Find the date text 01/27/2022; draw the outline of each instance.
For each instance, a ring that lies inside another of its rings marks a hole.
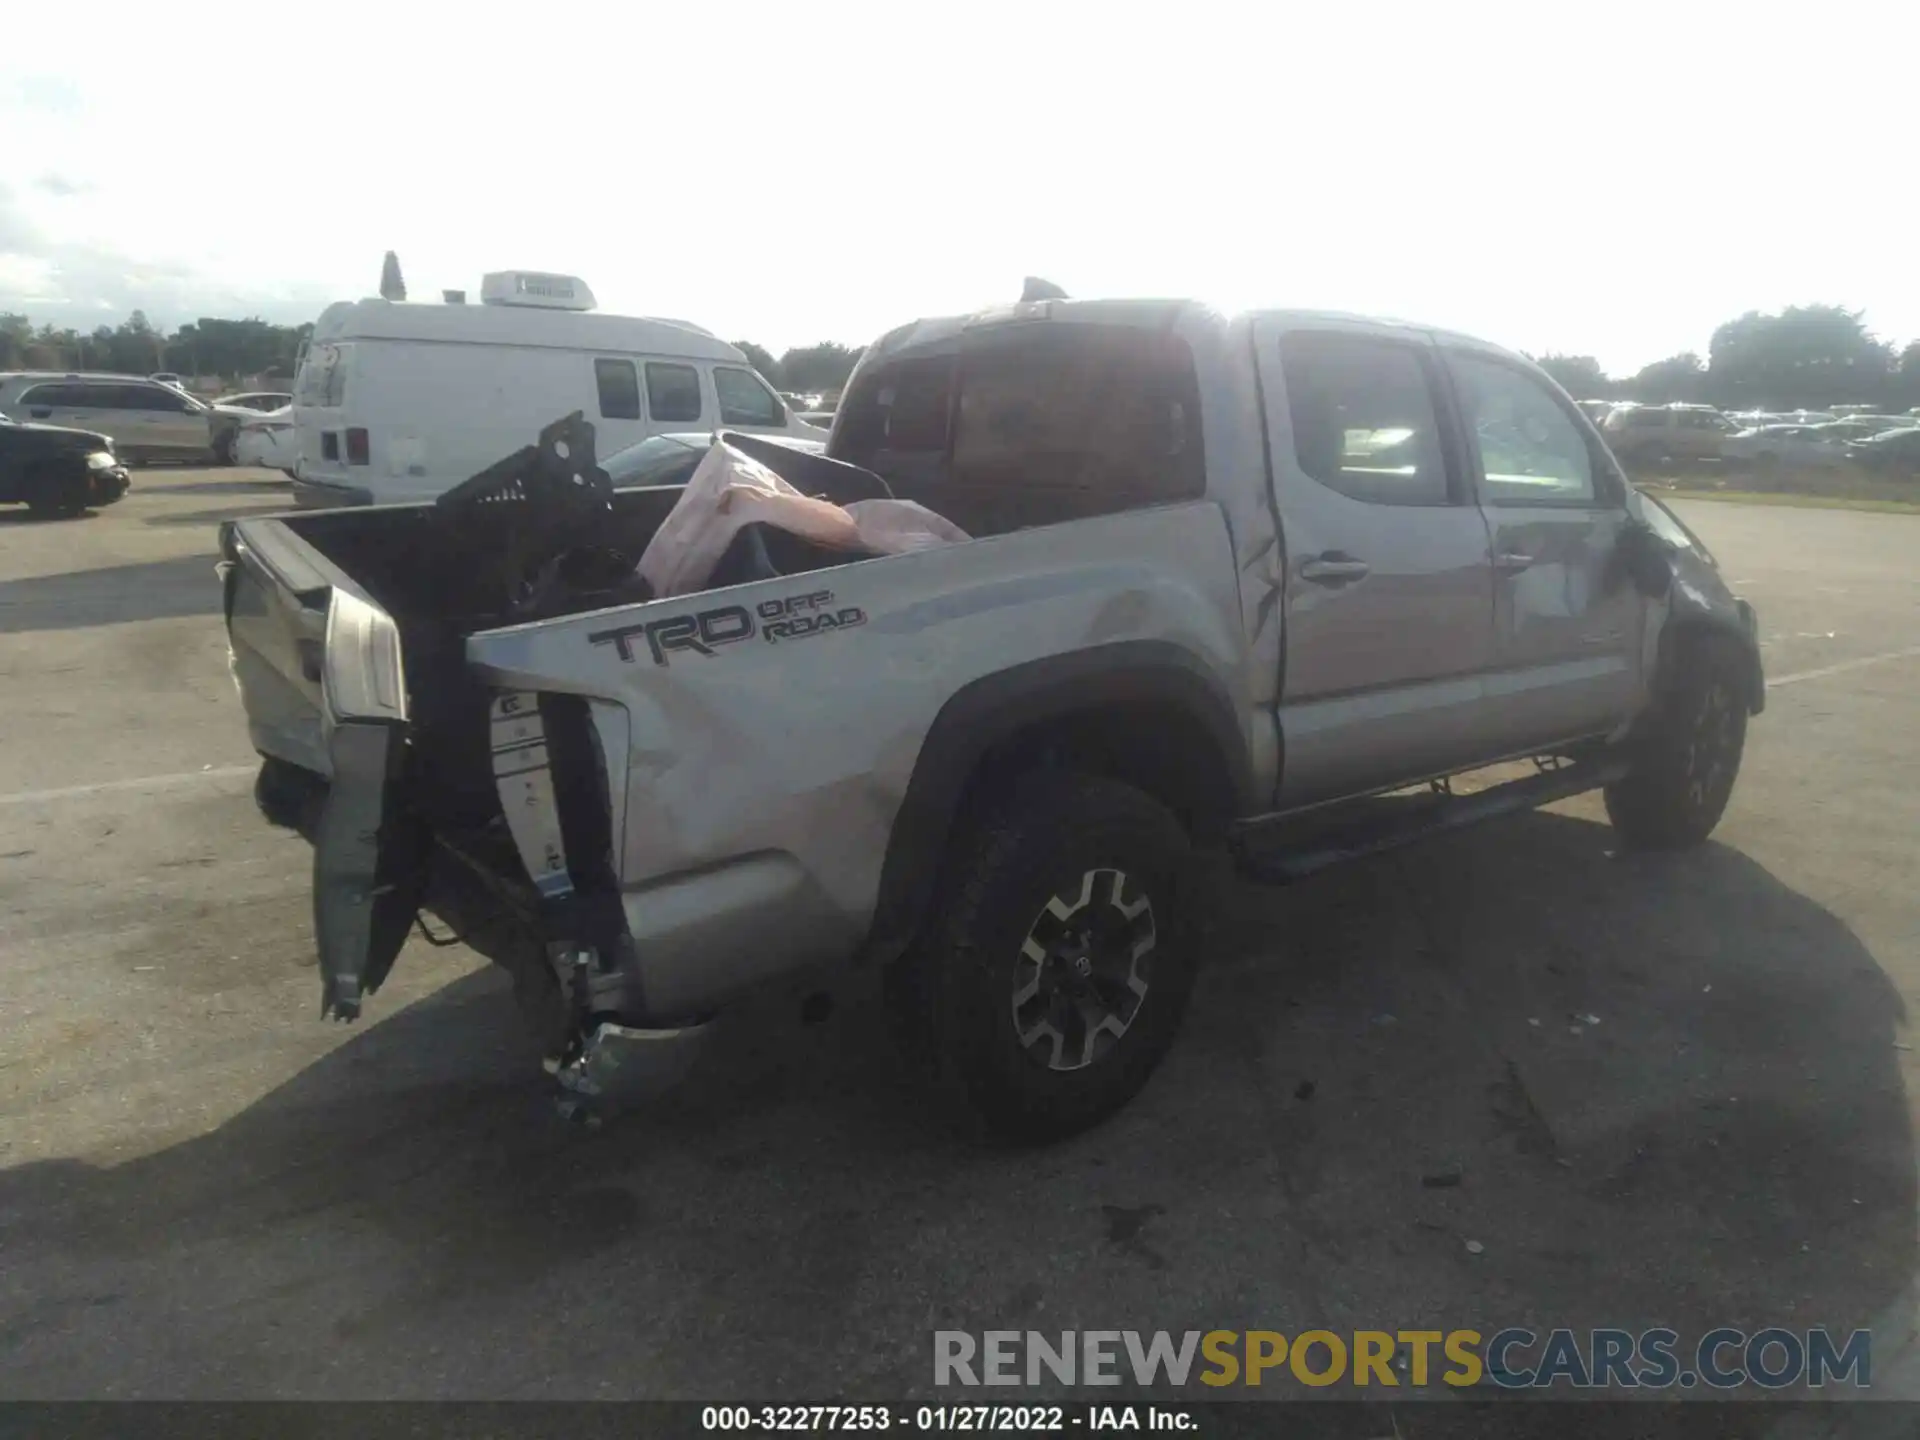
[[[897,1429],[915,1432],[1050,1433],[1144,1430],[1173,1433],[1197,1430],[1197,1417],[1180,1407],[1119,1405],[942,1405],[906,1407],[879,1405],[705,1406],[701,1417],[703,1430],[751,1433],[808,1432],[876,1432]]]

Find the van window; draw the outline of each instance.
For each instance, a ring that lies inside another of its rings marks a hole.
[[[1409,344],[1375,336],[1328,332],[1296,332],[1283,337],[1280,348],[1297,464],[1315,481],[1354,500],[1372,504],[1438,506],[1450,503],[1450,491],[1428,371],[1420,352]]]
[[[610,419],[637,420],[641,418],[640,396],[636,367],[630,360],[596,359],[594,363],[601,417]]]
[[[702,405],[698,372],[691,366],[654,362],[646,364],[648,403],[651,419],[658,422],[690,422],[700,420]]]
[[[776,426],[785,423],[782,408],[775,396],[750,372],[732,367],[716,367],[713,373],[720,409],[720,420],[723,425],[743,425]]]

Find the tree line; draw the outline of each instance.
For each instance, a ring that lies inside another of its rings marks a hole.
[[[1920,405],[1920,339],[1897,349],[1868,332],[1861,312],[1828,305],[1807,305],[1772,314],[1750,312],[1715,329],[1705,358],[1690,351],[1652,363],[1629,377],[1610,377],[1592,356],[1547,353],[1534,358],[1577,398],[1704,402],[1731,409],[1821,407],[1842,403],[1870,404],[1897,413]],[[140,374],[171,370],[186,375],[291,379],[301,343],[311,335],[312,325],[284,326],[256,318],[237,320],[203,318],[163,334],[138,310],[118,326],[101,325],[89,333],[32,323],[25,314],[0,313],[0,369],[98,370]],[[831,342],[789,349],[778,357],[749,340],[736,344],[759,373],[778,389],[798,394],[838,393],[863,350]]]
[[[204,318],[182,325],[169,334],[153,326],[143,311],[137,310],[119,326],[100,325],[89,333],[47,324],[36,328],[25,314],[0,313],[0,369],[83,370],[144,374],[166,371],[196,376],[291,378],[300,345],[312,332],[312,325],[283,326],[257,318],[238,320]]]
[[[849,347],[831,342],[789,349],[777,359],[766,349],[750,341],[735,341],[734,345],[744,353],[756,371],[777,389],[796,394],[838,394],[863,352],[864,347]]]
[[[1920,339],[1898,350],[1867,331],[1862,312],[1826,305],[1789,307],[1778,314],[1747,313],[1716,328],[1705,357],[1689,351],[1652,363],[1628,377],[1608,377],[1592,356],[1546,354],[1534,358],[1577,399],[1613,399],[1714,404],[1726,410],[1824,408],[1837,404],[1868,404],[1898,414],[1920,405]]]

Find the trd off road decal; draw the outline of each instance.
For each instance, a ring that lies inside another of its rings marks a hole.
[[[822,590],[781,600],[771,600],[759,603],[756,607],[765,640],[771,643],[863,625],[867,622],[867,615],[858,607],[833,608],[834,595],[831,591]]]
[[[673,651],[712,657],[719,647],[750,639],[757,631],[768,644],[864,625],[868,618],[860,607],[835,607],[833,592],[823,590],[758,603],[752,612],[737,604],[589,633],[590,645],[613,644],[622,662],[636,661],[636,640],[642,640],[655,665],[667,665]]]

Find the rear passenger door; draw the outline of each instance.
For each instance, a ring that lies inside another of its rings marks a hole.
[[[1497,657],[1488,681],[1490,716],[1507,750],[1533,749],[1610,730],[1633,714],[1639,703],[1646,600],[1625,576],[1616,557],[1627,519],[1624,481],[1574,409],[1539,376],[1505,355],[1449,346],[1444,351],[1468,436],[1474,477],[1492,536]]]
[[[73,382],[48,382],[28,387],[23,391],[17,404],[20,419],[28,422],[61,425],[76,425],[75,417],[83,413],[79,386]]]
[[[1286,549],[1285,638],[1280,718],[1284,750],[1280,803],[1284,809],[1399,784],[1469,764],[1482,753],[1485,730],[1483,677],[1495,653],[1489,532],[1468,480],[1436,349],[1422,333],[1329,320],[1268,317],[1256,322],[1255,335],[1275,486]]]

